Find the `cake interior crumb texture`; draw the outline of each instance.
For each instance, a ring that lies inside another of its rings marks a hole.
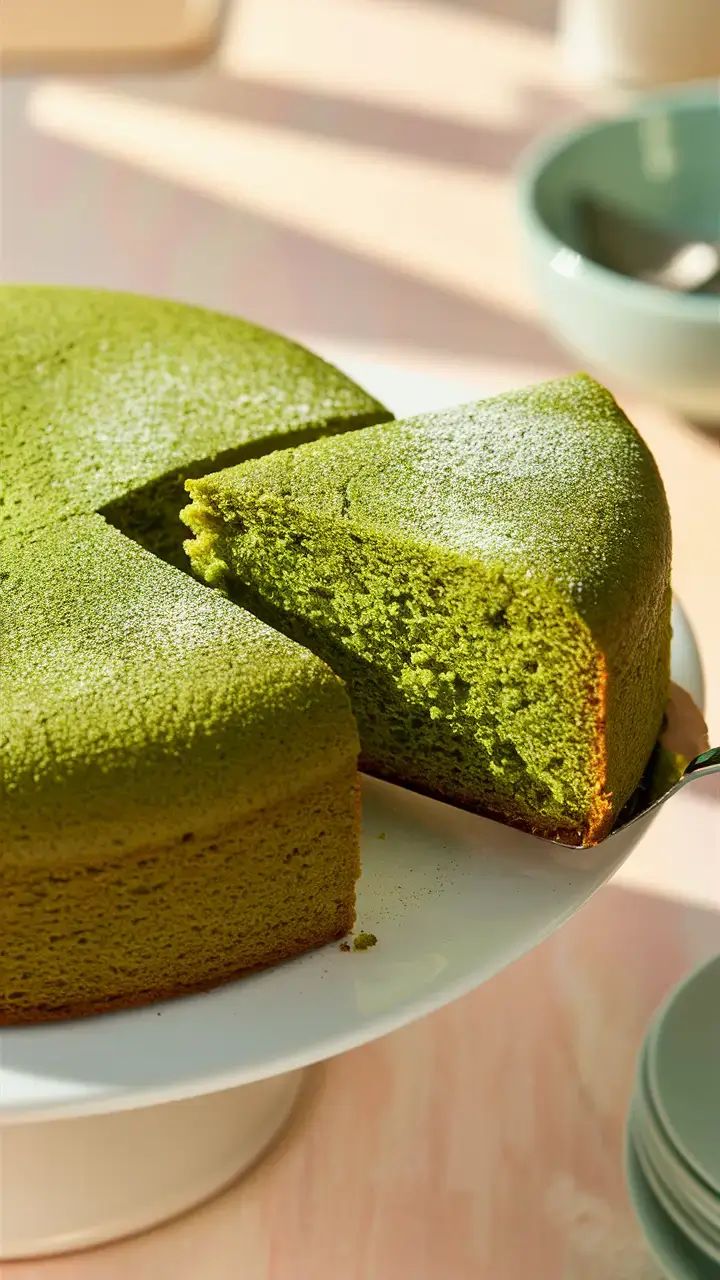
[[[196,537],[186,544],[197,573],[324,658],[347,683],[360,729],[363,765],[368,770],[546,834],[593,841],[607,831],[641,776],[660,728],[669,680],[670,544],[668,512],[662,484],[649,451],[608,392],[582,374],[516,394],[310,444],[187,483],[193,502],[182,516]]]

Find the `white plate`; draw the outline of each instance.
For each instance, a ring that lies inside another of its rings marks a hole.
[[[368,778],[363,783],[363,875],[359,888],[358,927],[377,933],[378,945],[368,953],[341,953],[337,944],[209,993],[74,1022],[5,1030],[0,1037],[0,1120],[5,1122],[115,1110],[182,1098],[266,1078],[327,1057],[376,1038],[474,988],[541,941],[583,905],[625,859],[645,827],[639,823],[607,841],[599,849],[577,852],[555,847],[498,824]],[[458,402],[482,391],[404,372],[343,362],[401,414]],[[683,615],[676,610],[672,676],[702,705],[702,678],[696,646]]]

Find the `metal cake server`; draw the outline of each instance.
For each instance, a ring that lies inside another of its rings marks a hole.
[[[680,792],[689,782],[720,772],[720,746],[701,752],[688,763],[681,777],[660,795],[654,794],[648,785],[641,785],[619,817],[613,829],[612,834],[641,819],[648,813],[658,808],[673,796]],[[647,800],[648,791],[653,798]],[[642,799],[645,791],[645,803]]]
[[[624,808],[612,829],[600,844],[615,836],[629,827],[647,819],[652,813],[683,789],[688,783],[720,772],[720,746],[701,752],[689,762],[680,778],[659,795],[653,785],[652,770],[650,770]],[[574,849],[584,847],[567,839],[554,839],[552,843]]]

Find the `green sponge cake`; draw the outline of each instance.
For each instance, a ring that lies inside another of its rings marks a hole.
[[[582,374],[459,409],[375,427],[285,451],[187,483],[193,502],[183,517],[197,537],[187,545],[196,572],[318,654],[347,682],[360,730],[363,764],[371,771],[550,836],[561,835],[591,843],[605,834],[640,779],[661,725],[669,682],[670,600],[670,535],[667,505],[657,469],[645,445],[607,391]]]
[[[328,364],[296,344],[245,321],[174,303],[102,291],[17,286],[0,289],[0,358],[5,426],[0,433],[0,483],[5,488],[0,517],[13,522],[21,512],[38,508],[43,519],[70,511],[102,511],[109,521],[162,556],[184,565],[178,512],[185,500],[182,480],[277,447],[389,418],[378,403]]]
[[[602,835],[639,779],[660,725],[669,681],[669,527],[662,485],[646,448],[608,394],[584,376],[403,424],[335,369],[295,344],[243,321],[172,303],[86,290],[9,287],[0,290],[0,351],[3,409],[0,439],[0,1023],[32,1021],[112,1009],[205,987],[340,937],[353,924],[359,829],[357,757],[380,774],[546,834],[575,833],[589,843]],[[187,514],[193,567],[220,593],[192,579],[182,546],[186,481],[194,500]]]
[[[0,1023],[29,1021],[122,1006],[214,984],[246,969],[274,962],[341,935],[352,925],[358,864],[357,733],[343,684],[318,659],[158,558],[176,559],[181,547],[182,477],[286,443],[387,419],[387,411],[337,371],[296,345],[249,324],[174,304],[86,290],[0,288],[3,420],[0,432],[0,929]]]
[[[323,663],[267,626],[163,564],[95,516],[80,516],[1,541],[4,646],[0,677],[3,782],[0,922],[3,1020],[14,1021],[108,1008],[211,985],[247,968],[281,959],[345,933],[352,923],[354,886],[359,870],[357,838],[357,735],[346,691]]]

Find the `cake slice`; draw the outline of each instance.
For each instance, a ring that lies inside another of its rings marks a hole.
[[[341,936],[354,922],[354,884],[359,873],[356,730],[344,686],[318,659],[192,579],[168,567],[94,515],[58,520],[41,529],[20,528],[0,540],[0,817],[0,1023],[34,1021],[133,1004],[210,985]]]
[[[362,765],[369,771],[547,835],[591,843],[604,835],[640,779],[660,728],[669,684],[670,612],[670,530],[666,499],[654,461],[638,434],[607,391],[583,374],[460,408],[367,429],[277,453],[187,483],[193,501],[183,517],[196,537],[186,544],[196,573],[319,655],[346,681],[360,729]]]

